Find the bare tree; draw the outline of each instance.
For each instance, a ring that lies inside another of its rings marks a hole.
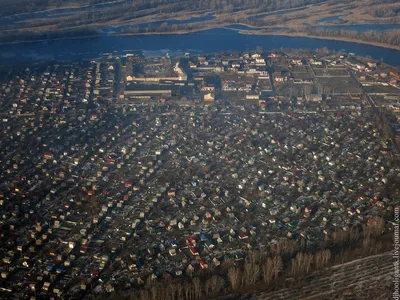
[[[202,285],[201,280],[197,277],[195,278],[193,278],[192,281],[194,289],[194,297],[195,299],[199,299],[202,295]]]
[[[224,279],[220,276],[216,275],[213,275],[211,278],[206,281],[205,285],[205,289],[204,289],[207,296],[214,296],[219,294],[223,288],[225,283]]]
[[[282,239],[276,243],[275,248],[274,248],[277,254],[281,254],[285,253],[292,254],[296,251],[296,243],[294,240]]]
[[[278,277],[280,272],[281,272],[283,268],[283,264],[282,259],[280,256],[275,256],[273,260],[273,269],[272,267],[273,272],[273,276],[274,280],[277,280]]]
[[[140,290],[139,294],[140,300],[149,300],[151,299],[151,295],[150,294],[147,290],[141,289],[143,290]]]
[[[161,288],[159,283],[153,282],[153,284],[151,288],[150,287],[151,299],[156,300],[158,300],[160,297],[160,288]]]
[[[282,270],[283,264],[282,265],[282,260],[280,256],[274,256],[276,257],[269,258],[266,260],[262,266],[262,270],[263,274],[264,282],[269,283],[278,278],[279,274]]]
[[[147,288],[151,288],[153,285],[153,280],[151,276],[148,276],[146,280],[146,282],[145,287]]]
[[[184,288],[182,284],[181,283],[177,283],[176,286],[176,295],[178,300],[182,300],[185,299],[184,296]]]
[[[252,285],[258,281],[260,272],[260,268],[259,263],[260,259],[260,255],[259,251],[250,251],[245,261],[244,266],[244,275],[242,278],[242,286],[245,287]]]
[[[297,254],[295,259],[292,259],[291,274],[291,275],[296,276],[303,273],[308,273],[311,269],[311,263],[313,259],[313,255],[308,253],[303,253],[301,252]]]
[[[239,269],[235,267],[231,267],[228,271],[227,275],[230,283],[231,283],[231,287],[234,291],[238,289],[240,285],[240,271]]]
[[[188,300],[194,299],[194,287],[192,283],[188,282],[184,282],[183,286],[185,299]]]
[[[358,228],[354,226],[350,228],[349,233],[349,241],[355,241],[359,240],[360,236],[360,233]]]
[[[331,253],[329,249],[324,250],[320,251],[319,251],[315,254],[314,259],[314,264],[317,269],[319,269],[327,266],[329,262],[331,257]]]
[[[177,289],[176,285],[174,284],[169,284],[165,289],[165,293],[164,293],[167,297],[167,299],[174,300],[175,300]]]

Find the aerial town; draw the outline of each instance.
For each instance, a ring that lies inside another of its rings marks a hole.
[[[246,262],[249,251],[256,249],[266,253],[287,241],[315,249],[338,232],[349,232],[356,227],[364,228],[383,221],[381,233],[390,231],[393,211],[400,196],[400,68],[349,53],[330,53],[326,51],[286,50],[268,52],[258,51],[194,55],[147,57],[142,55],[106,53],[91,61],[41,63],[6,71],[0,80],[0,299],[109,299],[117,292],[140,292],[138,299],[165,299],[152,295],[151,285],[163,281],[174,282],[214,275],[233,289],[237,288],[231,275],[222,270]],[[196,299],[209,294],[200,292],[193,279],[192,291],[175,289],[172,299]],[[206,292],[218,294],[224,289],[211,286]],[[261,271],[256,276],[267,276]]]

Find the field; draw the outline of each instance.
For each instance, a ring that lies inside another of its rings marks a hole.
[[[378,93],[393,94],[398,94],[400,93],[400,89],[396,88],[392,86],[374,85],[370,86],[366,86],[365,89],[368,93],[375,93],[380,94]]]
[[[360,94],[361,90],[357,83],[354,79],[350,78],[340,77],[319,77],[318,80],[322,87],[329,91],[332,90],[333,93],[338,94]]]
[[[313,69],[316,75],[316,77],[350,77],[350,75],[346,69],[344,68],[315,68]]]

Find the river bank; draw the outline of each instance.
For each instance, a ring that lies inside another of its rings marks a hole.
[[[293,33],[282,31],[266,31],[268,32],[259,31],[244,30],[240,31],[241,34],[262,35],[276,35],[296,37],[304,37],[317,39],[328,40],[342,41],[369,45],[385,48],[392,49],[400,51],[400,46],[398,46],[387,44],[376,42],[353,39],[352,38],[340,37],[322,36],[310,35],[304,32],[299,32]]]

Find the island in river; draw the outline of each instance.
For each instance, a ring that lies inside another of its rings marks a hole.
[[[59,7],[45,10],[40,6],[35,6],[23,14],[11,14],[0,18],[0,44],[8,43],[94,36],[137,34],[183,33],[231,26],[238,23],[251,28],[259,34],[275,34],[320,37],[350,41],[359,41],[380,46],[387,45],[398,50],[400,45],[400,4],[395,2],[383,5],[383,1],[371,0],[365,1],[357,0],[350,3],[340,3],[334,0],[306,0],[289,2],[280,0],[272,1],[246,1],[246,3],[233,2],[232,7],[223,3],[214,6],[212,1],[194,2],[168,1],[168,5],[156,0],[150,4],[143,1],[133,1],[127,0],[106,2],[102,1],[85,1],[75,0],[73,6],[67,6],[61,1],[52,1],[58,2]],[[33,0],[33,4],[40,1]]]

